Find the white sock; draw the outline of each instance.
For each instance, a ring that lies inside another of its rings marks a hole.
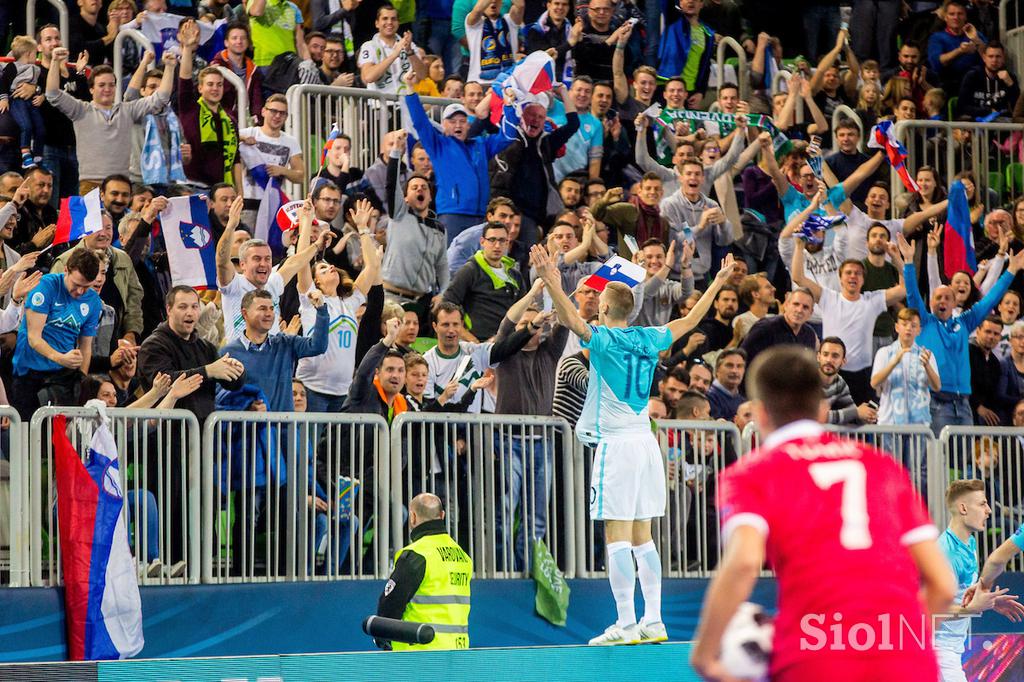
[[[644,624],[661,622],[661,593],[662,571],[659,554],[653,541],[649,541],[642,545],[632,547],[632,552],[636,559],[637,571],[645,604],[645,611],[643,619]]]
[[[634,600],[636,576],[630,542],[613,542],[607,544],[608,566],[608,576],[616,606],[618,617],[615,625],[622,627],[636,623],[636,618]]]

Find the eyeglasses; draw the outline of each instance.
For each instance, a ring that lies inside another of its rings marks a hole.
[[[613,8],[609,7],[598,7],[590,6],[588,9],[589,12],[602,13],[611,12]]]
[[[323,51],[324,54],[339,54],[343,51],[339,48],[333,48],[329,49],[325,48]]]
[[[507,244],[510,241],[506,238],[494,237],[483,237],[482,239],[490,244],[501,245]]]
[[[288,116],[288,111],[286,110],[264,107],[264,109],[268,114],[280,116]]]
[[[316,201],[331,205],[336,205],[341,204],[341,200],[333,198],[320,198]]]

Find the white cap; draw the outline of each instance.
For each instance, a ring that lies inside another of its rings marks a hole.
[[[442,114],[442,120],[446,120],[457,114],[461,114],[469,117],[469,114],[466,108],[460,103],[453,103],[446,106]]]

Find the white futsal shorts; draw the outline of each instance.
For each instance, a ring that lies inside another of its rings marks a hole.
[[[591,480],[590,501],[590,517],[595,520],[641,520],[664,516],[666,508],[666,484],[665,461],[655,436],[649,431],[645,433],[605,438],[599,441],[595,449]]]
[[[935,649],[938,660],[941,682],[968,682],[963,669],[962,658],[962,654],[960,653],[937,647]]]

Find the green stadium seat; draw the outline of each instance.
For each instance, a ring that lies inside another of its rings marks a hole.
[[[1006,183],[1005,188],[1007,192],[1010,196],[1018,196],[1024,188],[1024,164],[1014,162],[1007,165],[1005,172]]]

